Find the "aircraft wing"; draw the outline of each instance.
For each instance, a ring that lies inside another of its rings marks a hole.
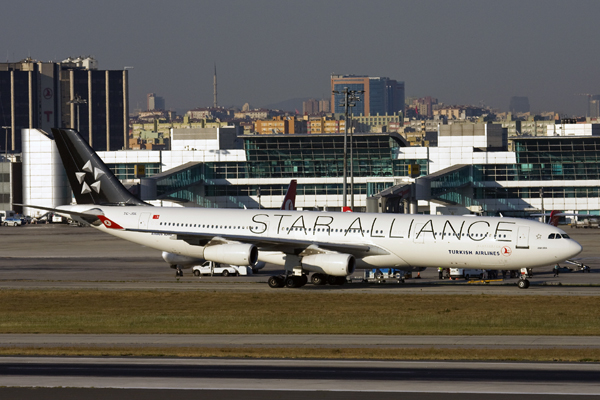
[[[93,205],[82,205],[80,209],[86,211],[79,211],[56,208],[47,207],[41,206],[20,204],[14,203],[14,205],[30,208],[33,208],[51,212],[58,214],[64,215],[68,215],[72,219],[77,220],[85,222],[89,224],[99,224],[100,218],[99,220],[98,215],[103,215],[104,213],[101,209],[96,207]]]
[[[330,243],[316,240],[300,239],[294,239],[282,237],[272,237],[266,238],[257,236],[221,234],[217,236],[195,232],[167,231],[161,230],[137,229],[125,228],[125,231],[150,233],[166,235],[172,235],[173,240],[183,240],[193,245],[198,245],[203,246],[221,244],[218,242],[226,243],[237,242],[255,244],[259,250],[266,251],[279,251],[284,253],[297,255],[306,251],[310,248],[333,251],[352,255],[359,258],[374,255],[387,255],[389,252],[377,246],[362,244]]]

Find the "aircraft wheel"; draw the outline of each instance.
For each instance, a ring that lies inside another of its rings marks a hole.
[[[324,275],[318,273],[311,275],[311,283],[314,285],[322,285],[326,284],[326,280]]]
[[[518,285],[519,288],[521,289],[525,289],[529,287],[529,281],[526,279],[521,279],[523,280],[519,280]]]
[[[268,285],[272,288],[280,288],[284,286],[284,281],[282,277],[280,276],[271,276],[268,281]]]
[[[293,276],[288,276],[285,280],[285,286],[288,288],[295,288],[300,287],[299,277]]]
[[[194,276],[198,276],[196,277],[200,276],[200,271],[198,270],[194,270],[193,272]]]

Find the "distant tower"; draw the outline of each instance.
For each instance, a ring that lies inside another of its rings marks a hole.
[[[528,97],[522,96],[514,96],[510,98],[510,100],[509,111],[514,114],[519,113],[525,113],[530,112],[530,106]]]
[[[216,64],[215,62],[214,69],[214,79],[213,77],[214,94],[213,107],[216,108],[217,108],[218,105],[217,100],[217,77],[216,68]]]

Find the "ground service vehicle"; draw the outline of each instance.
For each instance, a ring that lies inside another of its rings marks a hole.
[[[463,278],[467,280],[470,279],[483,279],[484,275],[484,271],[481,269],[470,269],[454,268],[450,268],[450,277],[453,279]]]
[[[241,275],[243,276],[252,274],[252,270],[250,267],[242,266],[222,265],[222,264],[210,261],[207,261],[201,265],[192,267],[192,271],[195,276],[208,275],[220,275],[225,277],[231,275],[236,276]]]
[[[5,226],[13,226],[13,227],[22,225],[22,221],[20,218],[14,217],[8,217],[4,219],[3,224]]]

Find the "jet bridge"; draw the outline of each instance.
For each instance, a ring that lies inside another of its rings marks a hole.
[[[434,202],[441,205],[450,207],[455,206],[463,207],[476,212],[485,211],[480,203],[474,197],[475,188],[472,165],[464,164],[458,164],[428,175],[416,178],[413,182],[404,182],[384,190],[367,199],[367,212],[401,213],[414,213],[418,211],[417,205],[419,200]]]

